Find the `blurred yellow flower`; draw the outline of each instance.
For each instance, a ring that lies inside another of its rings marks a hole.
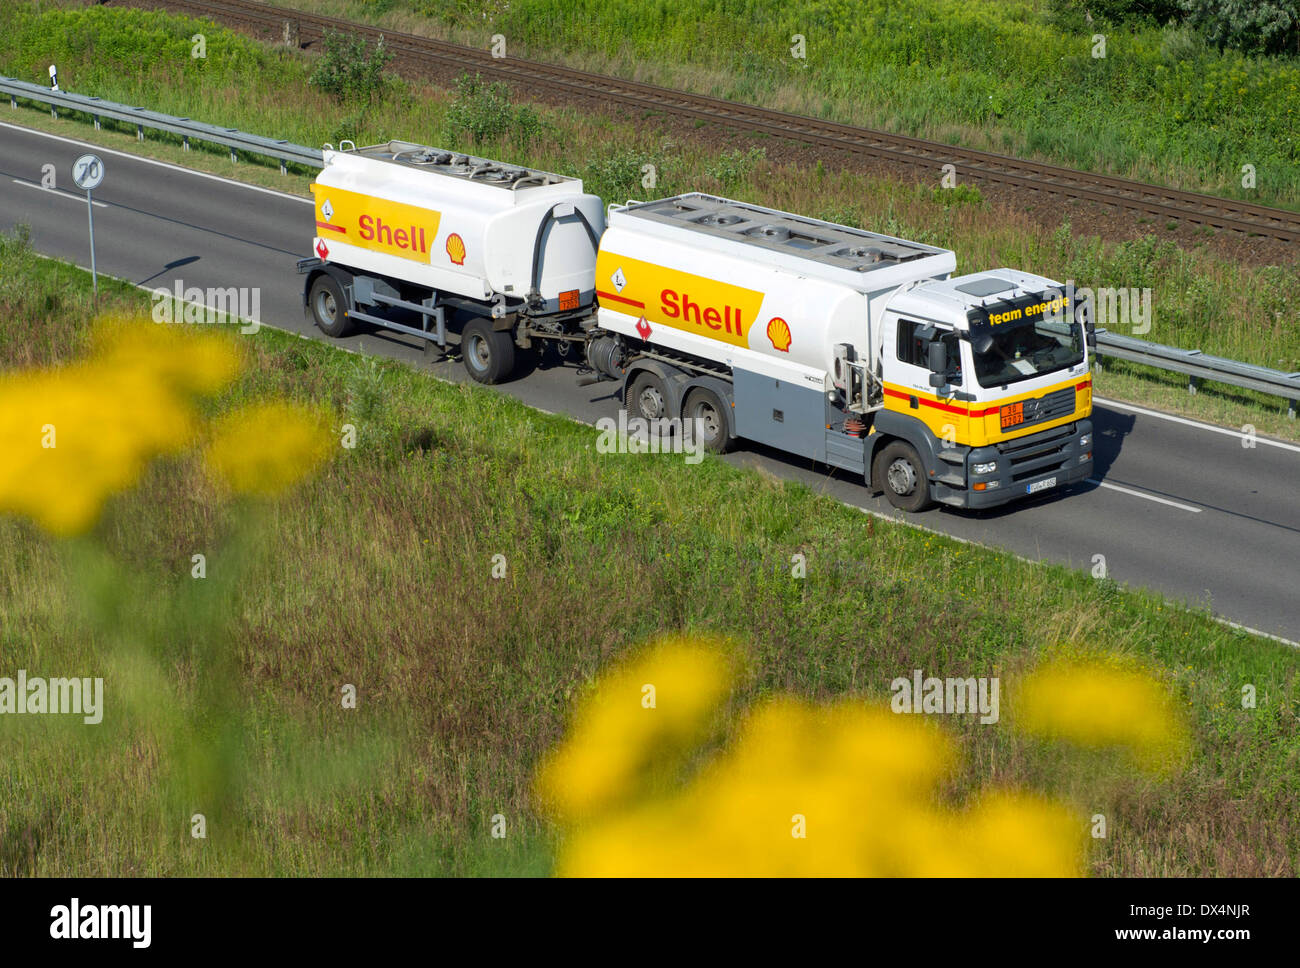
[[[579,715],[570,738],[550,757],[541,774],[545,802],[566,830],[556,870],[563,875],[836,875],[881,876],[972,875],[1067,876],[1081,873],[1085,839],[1083,822],[1064,807],[1036,797],[997,791],[962,812],[945,808],[938,799],[940,785],[958,761],[950,739],[930,724],[856,701],[819,706],[786,698],[767,700],[749,713],[728,749],[709,758],[689,780],[680,776],[711,719],[706,706],[724,697],[727,667],[709,664],[707,647],[673,639],[610,678],[618,687],[602,682]],[[600,710],[616,694],[624,707],[636,682],[660,680],[668,668],[681,680],[698,671],[702,676],[686,729],[665,725],[650,742],[645,721]],[[640,779],[654,767],[645,761],[646,752],[671,759],[673,783],[648,792]],[[590,763],[605,767],[594,787],[582,771]],[[586,810],[571,809],[577,799]]]
[[[326,421],[318,412],[299,405],[285,402],[264,402],[225,415],[216,423],[212,438],[205,450],[205,460],[211,473],[235,493],[265,497],[276,496],[316,470],[326,459],[332,443]]]
[[[622,663],[603,675],[578,711],[571,728],[569,740],[549,755],[538,772],[538,794],[554,816],[571,821],[643,791],[708,735],[717,719],[718,708],[732,685],[736,670],[723,643],[667,638],[630,662]]]
[[[1157,771],[1174,765],[1188,747],[1189,739],[1165,687],[1148,674],[1101,660],[1061,660],[1034,671],[1020,688],[1017,700],[1017,722],[1025,731],[1048,738],[1064,740],[1088,747],[1126,747],[1143,767]]]
[[[131,379],[145,379],[166,384],[181,392],[204,396],[213,395],[228,386],[242,370],[242,355],[233,339],[224,334],[198,332],[194,328],[159,324],[128,317],[106,317],[95,330],[92,346],[101,365],[131,374]]]
[[[25,515],[49,532],[63,536],[84,532],[95,523],[108,497],[137,483],[151,459],[183,449],[193,438],[197,429],[192,394],[214,392],[236,375],[240,357],[228,340],[208,336],[188,339],[148,323],[120,320],[95,331],[97,351],[91,359],[48,370],[15,372],[0,377],[0,510]]]

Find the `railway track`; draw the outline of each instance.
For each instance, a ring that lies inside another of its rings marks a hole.
[[[489,52],[413,34],[383,31],[368,25],[249,0],[113,0],[117,4],[187,13],[270,38],[283,39],[289,23],[301,44],[319,40],[326,30],[346,31],[374,40],[381,34],[397,66],[436,76],[451,76],[467,70],[508,83],[517,96],[549,94],[571,101],[622,106],[711,122],[911,166],[937,174],[942,165],[952,164],[961,178],[1035,191],[1060,198],[1085,200],[1159,218],[1207,226],[1215,229],[1293,242],[1300,241],[1300,213],[1032,161],[768,109],[534,61],[492,57]]]

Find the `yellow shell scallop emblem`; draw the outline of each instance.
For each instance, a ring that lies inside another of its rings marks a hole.
[[[463,266],[466,254],[466,248],[463,239],[457,233],[453,233],[448,236],[446,244],[446,251],[452,263]]]
[[[781,352],[788,352],[792,341],[792,336],[788,323],[780,316],[771,318],[766,328],[766,334],[775,349]]]

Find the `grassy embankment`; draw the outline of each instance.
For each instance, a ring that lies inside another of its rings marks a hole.
[[[1184,29],[1111,28],[1053,18],[1044,0],[927,0],[899,5],[882,0],[823,0],[794,4],[778,0],[682,0],[672,3],[617,0],[276,0],[280,5],[307,9],[488,48],[494,34],[505,35],[511,56],[539,59],[921,137],[1270,204],[1300,207],[1300,144],[1293,135],[1300,110],[1300,60],[1218,53]],[[1257,169],[1257,188],[1243,189],[1241,167],[1249,162]],[[806,59],[791,56],[794,34],[806,37]],[[1093,57],[1096,33],[1106,35],[1106,57]]]
[[[1108,836],[1092,842],[1088,868],[1097,875],[1293,874],[1300,870],[1296,650],[1233,631],[1201,614],[1061,567],[1043,567],[867,516],[819,495],[710,458],[694,468],[675,457],[600,456],[591,428],[537,412],[487,388],[445,385],[398,364],[378,364],[266,328],[253,338],[230,335],[252,358],[245,378],[212,408],[219,411],[275,392],[319,404],[358,430],[357,444],[281,503],[255,507],[221,501],[191,456],[159,462],[137,489],[113,501],[93,535],[61,543],[10,517],[0,520],[0,674],[105,676],[105,720],[95,727],[65,717],[5,716],[0,784],[0,873],[5,875],[458,874],[546,871],[554,838],[530,799],[530,776],[586,681],[611,658],[664,629],[708,630],[736,636],[750,659],[734,708],[777,691],[823,700],[846,695],[885,700],[890,680],[920,667],[928,674],[1001,677],[1001,723],[943,716],[965,759],[944,790],[959,805],[991,788],[1038,789],[1068,802],[1083,825],[1104,813]],[[1015,732],[1018,682],[1043,657],[1097,650],[1149,669],[1168,688],[1192,731],[1193,755],[1167,777],[1137,774],[1120,754],[1071,752]],[[0,244],[0,357],[8,367],[56,364],[84,350],[91,309],[87,274],[7,242]],[[211,775],[190,776],[191,742],[225,781],[219,803],[191,791],[213,789]],[[109,281],[102,297],[107,308],[148,307],[143,293]],[[190,837],[192,814],[208,817],[207,840]],[[358,709],[341,708],[342,685],[358,687]],[[506,839],[490,838],[491,816],[507,818]],[[807,577],[792,577],[793,554],[807,554]],[[206,579],[192,578],[194,554],[206,555]],[[1245,684],[1257,690],[1258,708],[1241,708]],[[506,576],[492,578],[495,555],[505,555]]]
[[[642,164],[655,163],[659,175],[654,195],[700,188],[950,247],[958,253],[959,272],[1009,264],[1088,285],[1153,289],[1154,321],[1147,339],[1291,371],[1300,369],[1300,271],[1295,267],[1245,267],[1150,237],[1118,246],[1071,234],[1067,223],[1049,232],[1021,213],[990,206],[969,189],[950,195],[891,180],[773,164],[764,157],[761,139],[737,140],[737,147],[723,152],[693,143],[673,144],[649,122],[623,123],[570,110],[538,109],[541,129],[533,138],[518,137],[519,124],[474,144],[464,129],[447,123],[450,95],[442,89],[395,81],[374,105],[341,105],[309,85],[310,60],[194,21],[111,8],[74,11],[50,10],[36,17],[22,8],[0,17],[0,71],[36,79],[45,63],[58,62],[64,87],[315,145],[350,137],[366,144],[396,136],[454,147],[583,176],[589,189],[610,200],[648,195],[640,182]],[[1232,426],[1253,425],[1260,433],[1300,439],[1300,430],[1279,399],[1208,384],[1192,398],[1180,376],[1115,362],[1098,379],[1098,393]],[[303,194],[311,173],[283,175],[252,158],[233,165],[221,150],[185,150],[152,132],[142,145],[131,133],[92,130],[82,119],[55,119],[29,107],[8,114],[20,123]],[[207,58],[191,58],[191,36],[200,29],[207,35]],[[482,109],[474,120],[491,125],[497,112]]]

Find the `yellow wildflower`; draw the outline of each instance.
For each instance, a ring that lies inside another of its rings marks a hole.
[[[725,693],[712,678],[698,688],[687,728],[662,727],[652,742],[645,719],[583,708],[572,736],[544,766],[542,785],[553,813],[567,829],[557,868],[562,875],[853,875],[864,876],[981,875],[1066,876],[1081,872],[1084,838],[1083,822],[1061,806],[1035,797],[996,792],[962,812],[945,809],[938,801],[939,785],[957,761],[951,741],[931,724],[852,700],[824,707],[783,697],[763,703],[747,716],[730,748],[707,761],[687,782],[679,775],[710,718],[706,707]],[[637,681],[661,679],[665,670],[708,669],[707,649],[674,639],[611,677],[618,686],[598,685],[593,703],[597,707],[633,689]],[[662,773],[678,782],[649,790],[640,778],[657,767],[645,754],[673,761],[676,769]],[[589,764],[601,769],[595,788],[583,771]]]
[[[0,510],[28,516],[48,531],[63,536],[84,532],[95,523],[107,498],[137,483],[151,459],[183,449],[195,437],[196,419],[191,394],[216,391],[237,373],[238,356],[228,342],[211,337],[189,340],[176,334],[164,334],[151,323],[103,327],[95,334],[100,351],[90,360],[51,369],[0,375]]]
[[[276,496],[315,471],[325,460],[331,446],[330,434],[321,414],[298,405],[284,402],[258,403],[227,415],[217,423],[213,437],[205,451],[206,463],[213,475],[236,493],[258,496]]]
[[[1018,698],[1018,724],[1030,733],[1096,748],[1117,746],[1129,748],[1140,765],[1156,770],[1172,765],[1186,748],[1188,739],[1165,688],[1147,673],[1097,661],[1058,661],[1033,672],[1021,688]]]
[[[593,692],[581,706],[571,728],[569,739],[550,755],[539,770],[538,793],[554,815],[568,820],[587,815],[650,785],[710,733],[719,705],[733,684],[735,668],[717,643],[697,643],[681,639],[667,639],[632,661],[623,663],[601,677]]]

